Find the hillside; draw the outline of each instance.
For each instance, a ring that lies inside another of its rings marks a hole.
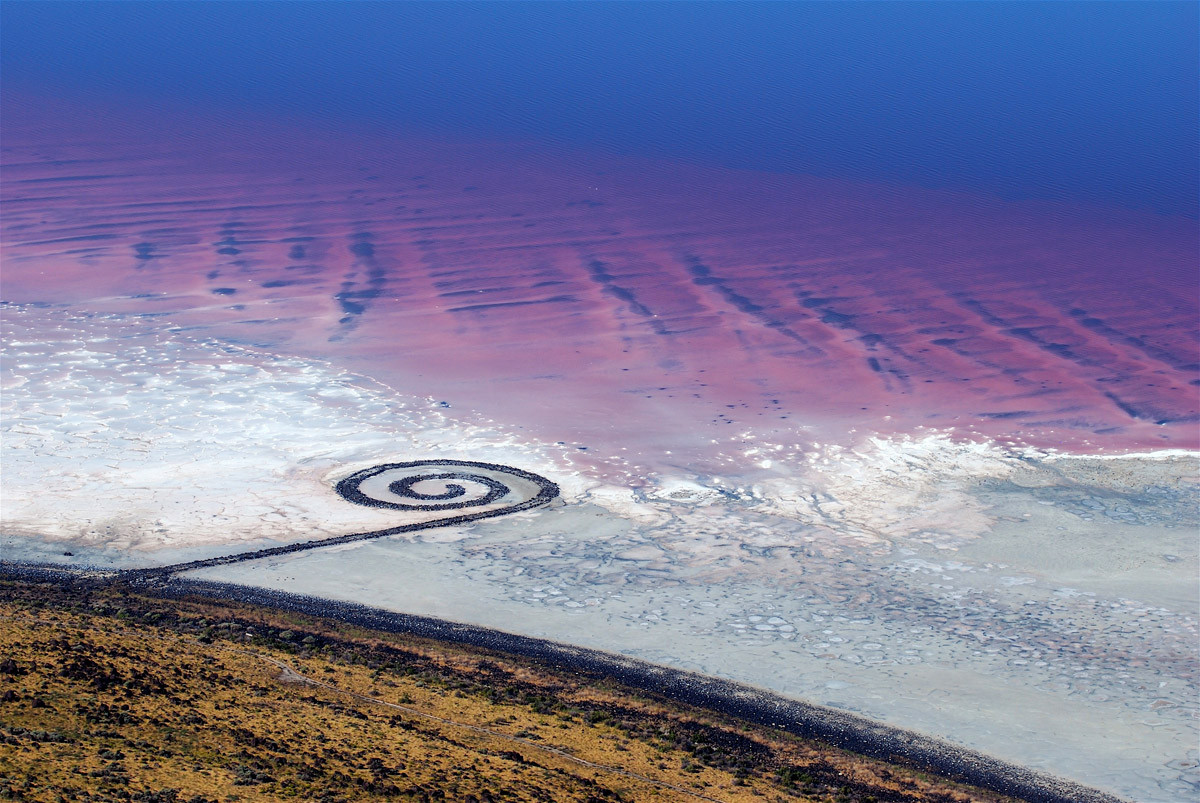
[[[236,603],[199,599],[165,601],[116,587],[73,588],[8,580],[0,589],[0,799],[220,803],[292,799],[319,801],[395,800],[516,801],[877,801],[1000,801],[1006,798],[664,700],[499,653],[355,628],[339,623]]]

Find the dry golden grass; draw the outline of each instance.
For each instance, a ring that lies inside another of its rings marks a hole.
[[[166,601],[113,589],[71,589],[4,581],[0,586],[0,798],[36,801],[272,801],[277,800],[636,801],[1000,801],[1002,797],[629,691],[547,669],[525,659],[391,634],[369,632],[310,617],[209,600]]]

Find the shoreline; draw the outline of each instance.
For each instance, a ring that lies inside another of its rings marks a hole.
[[[629,687],[666,697],[671,700],[823,742],[867,757],[904,762],[947,778],[1036,803],[1123,803],[1124,799],[1073,781],[1020,766],[919,733],[897,728],[854,714],[792,698],[741,683],[654,664],[644,660],[448,620],[389,611],[358,604],[237,585],[166,577],[160,570],[149,578],[136,572],[98,573],[52,566],[0,561],[0,578],[28,581],[113,586],[129,581],[132,590],[165,599],[196,597],[235,602],[325,618],[359,627],[498,651],[542,662],[563,670],[598,678],[612,678]]]
[[[1078,460],[1114,460],[1135,459],[1156,461],[1178,459],[1187,459],[1200,460],[1200,449],[1174,448],[1145,451],[1124,452],[1115,454],[1090,454],[1060,451],[1056,450],[1044,450],[1043,460],[1051,460],[1071,459]]]

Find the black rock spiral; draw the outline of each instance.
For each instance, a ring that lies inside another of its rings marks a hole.
[[[121,571],[121,577],[142,582],[162,581],[179,572],[281,555],[391,535],[460,524],[526,510],[546,504],[560,495],[558,485],[539,475],[504,465],[470,461],[426,460],[413,462],[382,464],[357,471],[338,482],[334,490],[347,501],[371,507],[410,511],[456,511],[468,508],[478,508],[473,511],[371,531],[345,535],[154,568]]]
[[[542,503],[557,495],[558,487],[538,475],[502,465],[468,461],[430,460],[416,462],[384,464],[356,472],[338,483],[335,490],[346,500],[365,506],[403,510],[446,510],[485,506],[510,496],[524,509],[525,502]],[[444,491],[437,493],[420,490],[417,485],[438,484]],[[472,494],[461,482],[488,489],[482,493]],[[518,500],[521,495],[530,496],[523,502]],[[375,488],[366,487],[373,480]],[[505,483],[497,475],[510,481]]]

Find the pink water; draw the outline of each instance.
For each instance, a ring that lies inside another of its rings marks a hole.
[[[307,131],[191,119],[132,120],[86,108],[9,103],[3,182],[4,301],[67,305],[78,311],[160,316],[162,324],[274,352],[323,359],[410,393],[435,397],[463,414],[490,417],[533,438],[587,447],[583,460],[628,454],[638,469],[679,463],[703,471],[747,438],[851,443],[865,434],[952,428],[957,435],[1090,452],[1197,446],[1197,317],[1195,221],[1130,212],[1004,201],[910,187],[871,185],[562,151],[508,143],[429,143],[399,133]]]

